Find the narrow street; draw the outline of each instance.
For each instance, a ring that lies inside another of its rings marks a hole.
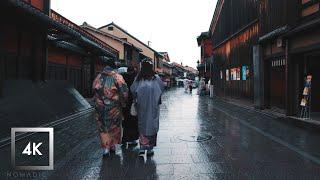
[[[0,180],[18,179],[57,180],[63,179],[72,180],[116,179],[211,180],[320,180],[320,0],[303,0],[299,1],[283,0],[249,0],[159,1],[124,1],[0,0],[0,119]],[[142,141],[133,146],[135,138]],[[127,129],[126,133],[121,132],[122,127]],[[127,123],[120,124],[123,118]]]
[[[138,156],[137,149],[123,146],[123,157],[114,155],[103,159],[96,130],[96,125],[91,114],[82,117],[56,126],[54,130],[55,171],[48,171],[40,172],[38,179],[156,179],[267,179],[318,179],[320,170],[320,148],[318,141],[320,137],[319,133],[315,133],[286,124],[256,112],[223,102],[217,99],[212,100],[206,97],[200,97],[194,93],[192,95],[184,92],[183,88],[177,88],[166,92],[163,96],[163,102],[161,109],[160,130],[158,136],[158,144],[154,156],[146,159]],[[10,165],[4,163],[9,162],[9,147],[1,149],[1,159],[8,158],[8,161],[1,161],[1,173],[7,173],[3,170]]]

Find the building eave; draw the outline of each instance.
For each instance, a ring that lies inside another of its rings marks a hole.
[[[222,9],[224,4],[224,0],[218,0],[216,6],[215,11],[213,15],[212,20],[210,24],[209,32],[212,33],[213,33],[216,27],[216,25],[219,19],[220,15]]]
[[[282,27],[281,27],[274,30],[264,35],[259,38],[259,43],[263,43],[264,42],[278,37],[279,36],[280,36],[288,32],[289,28],[287,25]]]
[[[8,5],[23,11],[38,20],[39,22],[44,24],[49,30],[49,28],[53,28],[58,30],[71,36],[75,39],[76,39],[85,44],[100,51],[101,54],[106,55],[111,57],[115,57],[115,54],[106,49],[101,47],[97,44],[89,39],[85,37],[80,33],[67,26],[56,21],[46,14],[40,10],[23,1],[19,0],[2,0],[1,2],[0,0],[0,4],[4,3]]]
[[[284,37],[288,37],[299,33],[304,32],[308,30],[313,30],[311,29],[319,28],[320,24],[320,19],[318,18],[313,20],[312,20],[305,23],[300,24],[297,26],[288,31],[284,36]]]
[[[114,26],[124,33],[128,35],[130,37],[137,41],[147,48],[154,52],[155,54],[159,54],[157,51],[152,48],[141,41],[135,37],[119,26],[113,22],[110,23],[99,28],[98,28],[99,30],[110,26]]]

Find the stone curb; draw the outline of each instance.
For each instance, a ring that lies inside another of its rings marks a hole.
[[[231,102],[231,100],[215,96],[214,99],[217,99],[221,101],[247,110],[251,110],[255,112],[260,114],[265,115],[274,119],[281,122],[290,123],[300,127],[309,129],[318,130],[320,129],[320,122],[316,121],[311,119],[311,120],[299,118],[292,116],[288,116],[278,113],[269,112],[261,110],[258,109],[253,107],[241,104],[235,103],[236,102]]]

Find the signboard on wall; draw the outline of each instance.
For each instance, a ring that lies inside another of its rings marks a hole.
[[[238,68],[232,68],[231,71],[231,80],[240,80],[240,67],[236,67]]]
[[[311,110],[310,111],[311,105],[311,87],[312,89],[311,83],[312,79],[312,75],[308,75],[305,80],[305,86],[303,90],[302,99],[300,105],[302,108],[301,107],[301,112],[300,117],[303,118],[310,118],[310,114]]]
[[[242,78],[240,79],[244,80],[248,80],[249,76],[249,71],[250,73],[249,68],[248,66],[242,66],[241,71]]]
[[[236,80],[237,73],[236,72],[236,68],[232,68],[231,71],[231,80]]]
[[[277,47],[280,48],[283,46],[283,42],[282,38],[278,38],[277,41]]]
[[[241,78],[240,73],[240,67],[234,69],[236,69],[236,80],[240,80],[240,76]]]
[[[227,68],[226,73],[226,81],[229,81],[229,70]]]

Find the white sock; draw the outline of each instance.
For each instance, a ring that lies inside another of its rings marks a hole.
[[[106,149],[103,149],[103,153],[104,155],[109,154],[110,150],[108,148],[104,148]]]
[[[120,154],[122,153],[121,145],[120,144],[116,144],[115,147],[115,154],[119,155]]]

